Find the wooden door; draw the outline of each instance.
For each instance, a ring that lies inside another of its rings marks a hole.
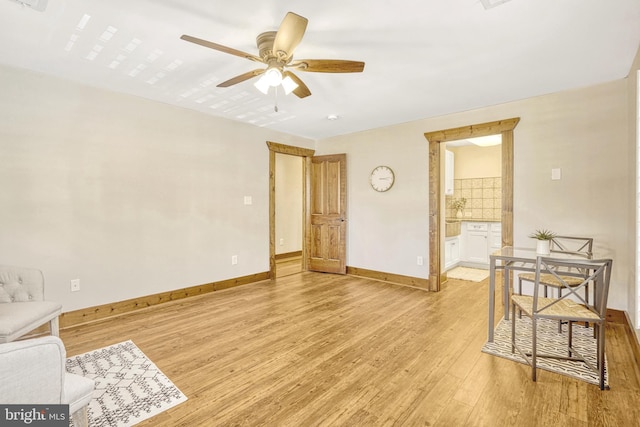
[[[346,274],[346,154],[330,155],[313,157],[311,167],[310,240],[307,265],[309,270],[332,273]]]

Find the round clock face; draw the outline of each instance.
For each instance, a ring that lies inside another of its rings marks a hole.
[[[373,189],[379,192],[384,192],[390,189],[393,185],[395,179],[393,171],[389,167],[385,166],[378,166],[371,172],[370,181],[371,185]]]

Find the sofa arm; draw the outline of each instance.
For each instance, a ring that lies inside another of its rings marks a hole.
[[[0,403],[7,404],[62,404],[65,371],[66,355],[64,345],[58,337],[52,336],[0,344]]]

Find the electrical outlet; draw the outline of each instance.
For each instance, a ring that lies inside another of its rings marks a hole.
[[[424,265],[424,260],[423,256],[417,256],[417,265],[420,266]]]
[[[238,263],[238,259],[237,255],[233,255],[231,258],[231,264],[233,265],[237,265]]]
[[[70,288],[71,292],[75,292],[80,291],[80,280],[78,279],[72,279],[70,282]]]
[[[279,241],[279,245],[282,246],[284,245],[284,238],[280,238]]]

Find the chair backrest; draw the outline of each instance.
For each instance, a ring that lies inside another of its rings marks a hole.
[[[39,301],[44,300],[44,278],[42,273],[39,269],[11,266],[4,266],[0,265],[0,303]]]
[[[593,246],[593,238],[566,236],[556,236],[551,239],[550,248],[550,252],[559,252],[579,254],[583,254],[590,258],[593,254],[592,250]]]
[[[612,264],[612,259],[593,260],[589,259],[572,259],[545,257],[538,257],[536,265],[536,274],[535,281],[536,285],[540,284],[541,274],[552,274],[562,286],[563,293],[558,298],[554,298],[552,303],[548,304],[539,303],[540,299],[539,294],[541,286],[534,286],[533,313],[541,313],[546,310],[548,314],[553,312],[553,305],[562,300],[571,299],[577,303],[585,306],[602,320],[606,317],[607,301],[608,297]],[[581,290],[591,283],[594,285],[594,299],[588,304]],[[582,282],[578,285],[567,283],[567,274],[579,278]]]

